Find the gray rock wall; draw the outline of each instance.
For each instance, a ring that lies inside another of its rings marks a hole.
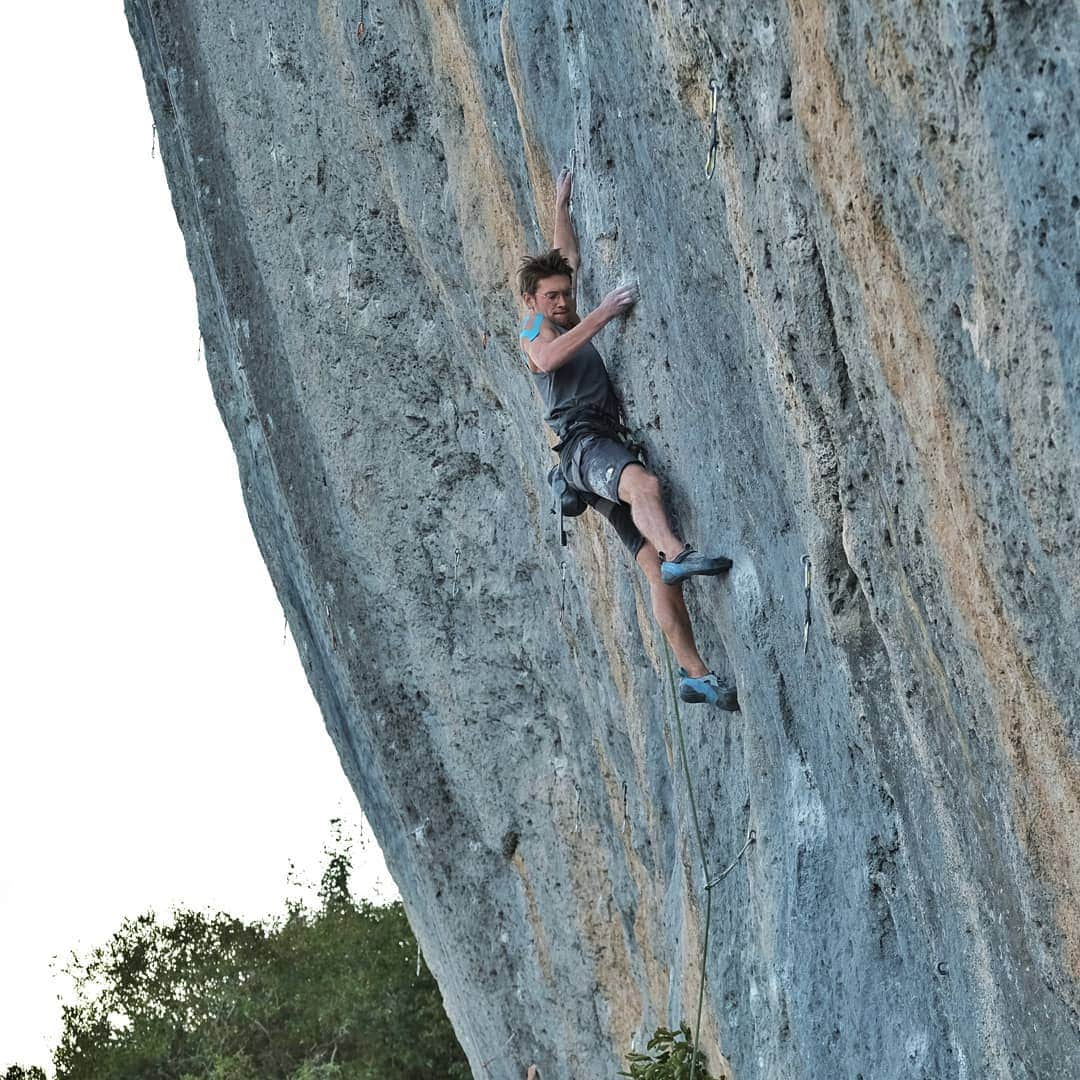
[[[714,893],[702,1039],[714,1073],[737,1077],[1061,1077],[1080,1074],[1080,771],[1077,499],[1080,279],[1076,4],[1003,0],[619,4],[492,2],[245,4],[125,0],[195,281],[211,380],[235,448],[250,518],[345,770],[377,834],[476,1076],[509,1080],[537,1060],[546,1079],[611,1077],[659,1024],[693,1018],[701,966],[704,897],[658,637],[643,580],[608,529],[580,518],[564,559],[547,508],[548,438],[516,345],[515,264],[551,236],[553,175],[575,146],[585,308],[626,277],[641,281],[639,308],[597,339],[687,536],[734,557],[730,576],[687,588],[703,654],[740,685],[740,716],[685,709],[692,778],[712,870],[727,866],[752,827],[758,839]],[[720,85],[717,175],[705,179],[710,78]],[[804,657],[802,555],[812,557],[814,622]]]

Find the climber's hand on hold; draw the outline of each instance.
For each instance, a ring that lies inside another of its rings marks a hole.
[[[632,306],[637,302],[639,297],[637,284],[630,284],[621,286],[607,294],[601,302],[598,309],[607,321],[627,313]]]
[[[568,206],[572,192],[573,174],[569,168],[564,167],[560,173],[556,187],[556,208],[560,209]]]

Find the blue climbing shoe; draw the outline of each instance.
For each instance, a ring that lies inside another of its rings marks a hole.
[[[693,575],[711,576],[727,572],[732,566],[732,561],[725,556],[713,557],[704,556],[688,544],[679,555],[669,561],[665,559],[661,564],[661,576],[663,583],[669,585],[676,584]]]
[[[730,712],[740,711],[735,685],[721,684],[715,674],[711,672],[701,677],[691,678],[681,666],[678,671],[680,679],[679,686],[679,696],[682,701],[688,703],[708,703]]]

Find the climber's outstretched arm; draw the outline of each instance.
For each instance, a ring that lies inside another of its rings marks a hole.
[[[580,258],[577,238],[570,215],[569,206],[573,181],[573,173],[568,169],[564,169],[560,175],[556,188],[554,241],[553,246],[559,250],[570,265],[573,271],[573,280],[576,292],[577,273],[580,263]]]

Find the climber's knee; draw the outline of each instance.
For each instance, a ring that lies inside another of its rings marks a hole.
[[[637,500],[646,499],[660,499],[660,488],[659,481],[642,466],[635,464],[629,464],[623,470],[619,482],[618,493],[620,501],[632,504]]]

